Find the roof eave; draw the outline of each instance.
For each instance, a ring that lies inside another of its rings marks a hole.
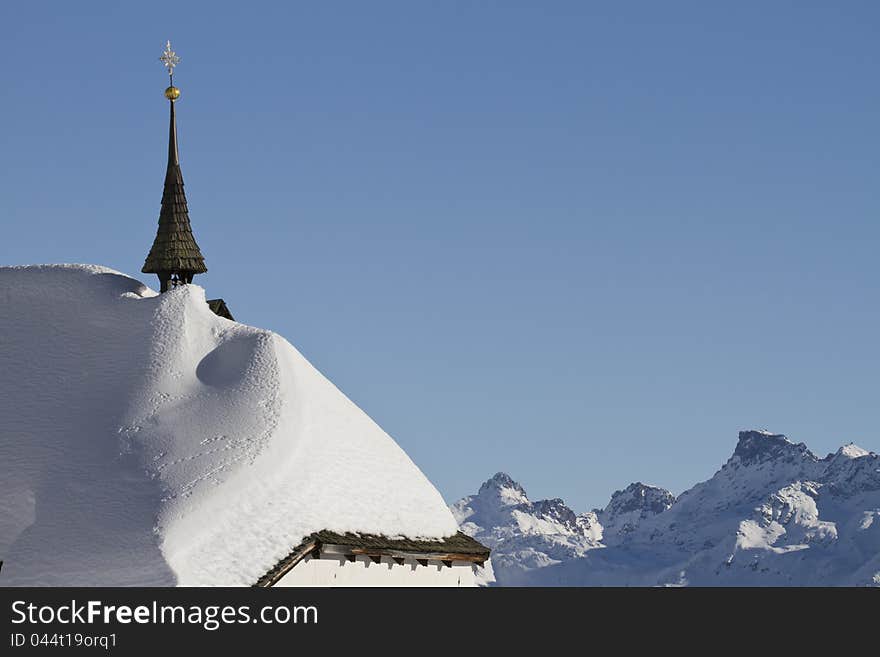
[[[490,549],[459,531],[456,535],[437,541],[411,541],[407,539],[393,539],[371,536],[370,541],[375,543],[377,538],[386,545],[367,546],[346,544],[345,536],[331,532],[317,532],[309,536],[286,557],[259,579],[253,586],[258,587],[272,587],[308,555],[315,553],[319,554],[323,552],[340,557],[366,556],[376,560],[386,557],[397,560],[410,559],[421,561],[433,560],[443,562],[450,566],[454,562],[467,562],[481,566],[487,561],[490,555]],[[420,544],[441,548],[451,540],[458,543],[465,539],[472,546],[480,548],[464,552],[453,550],[426,550],[412,549],[412,545]],[[342,538],[342,542],[321,540],[321,534]],[[410,549],[396,549],[394,544],[406,544]]]

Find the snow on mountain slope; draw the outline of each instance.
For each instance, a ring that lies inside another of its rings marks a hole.
[[[492,549],[491,563],[497,583],[504,585],[515,584],[525,571],[550,565],[583,555],[589,550],[599,545],[601,530],[594,513],[577,515],[558,498],[533,502],[529,500],[524,489],[504,473],[498,473],[482,485],[476,495],[465,497],[451,507],[454,516],[464,531]]]
[[[626,489],[617,491],[612,496],[607,506],[598,515],[598,519],[603,529],[606,544],[611,544],[619,542],[626,536],[637,529],[642,522],[654,516],[667,510],[673,504],[675,497],[667,490],[654,486],[645,485],[639,481],[629,485]]]
[[[505,562],[495,564],[499,584],[529,585],[880,585],[880,456],[851,444],[820,460],[805,445],[792,443],[785,436],[762,431],[743,431],[732,456],[714,476],[673,499],[668,492],[635,484],[615,493],[607,508],[597,514],[599,526],[594,528],[603,541],[589,550],[540,565],[531,561],[516,563],[517,554],[508,554]],[[495,526],[492,534],[502,537],[509,528]],[[466,532],[475,528],[463,525]],[[532,544],[541,538],[531,537]]]
[[[95,265],[0,267],[0,552],[3,585],[249,585],[311,532],[324,529],[439,538],[456,533],[456,523],[438,492],[395,442],[314,368],[281,336],[216,317],[207,307],[203,289],[191,284],[160,296],[133,278]]]

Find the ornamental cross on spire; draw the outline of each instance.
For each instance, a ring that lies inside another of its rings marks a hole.
[[[169,76],[173,77],[174,68],[179,64],[180,60],[179,56],[172,50],[170,41],[169,39],[166,43],[165,49],[162,55],[159,59],[168,70]]]

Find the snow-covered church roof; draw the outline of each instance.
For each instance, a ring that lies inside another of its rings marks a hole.
[[[436,539],[455,535],[458,527],[439,493],[401,448],[280,335],[219,318],[208,308],[202,288],[189,284],[159,295],[135,279],[103,267],[80,265],[0,267],[0,550],[5,585],[251,585],[271,569],[308,535],[321,531],[350,532],[415,539]]]

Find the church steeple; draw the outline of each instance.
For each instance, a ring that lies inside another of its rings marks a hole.
[[[192,233],[178,154],[175,114],[175,103],[180,96],[180,90],[173,85],[173,72],[180,59],[172,49],[169,41],[160,59],[169,71],[170,85],[165,91],[165,97],[169,100],[170,112],[168,159],[157,234],[141,272],[157,274],[160,280],[160,292],[166,292],[173,286],[191,283],[194,275],[207,272],[204,259]]]

